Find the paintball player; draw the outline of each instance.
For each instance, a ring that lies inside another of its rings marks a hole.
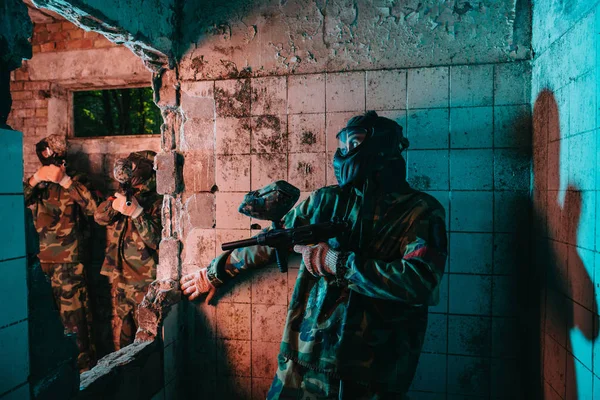
[[[43,165],[24,184],[24,195],[26,204],[32,211],[35,227],[39,236],[39,259],[43,271],[50,278],[54,298],[66,333],[75,333],[79,351],[78,364],[80,371],[88,370],[95,364],[95,353],[91,330],[92,319],[88,296],[87,284],[83,264],[85,251],[84,242],[87,223],[87,218],[92,216],[96,210],[96,201],[88,189],[82,182],[82,175],[71,177],[66,171],[66,160],[67,145],[65,136],[51,135],[36,144],[36,153]]]
[[[107,227],[107,246],[101,274],[108,276],[112,287],[111,292],[113,307],[112,327],[114,348],[117,350],[133,342],[138,325],[136,311],[147,291],[149,284],[155,280],[158,257],[157,251],[161,236],[161,213],[162,197],[155,192],[156,182],[153,167],[154,151],[133,152],[126,158],[116,160],[113,171],[115,179],[121,184],[121,190],[99,205],[94,217],[97,223]]]
[[[293,250],[302,255],[302,262],[289,307],[278,360],[278,369],[268,394],[268,399],[295,399],[299,398],[404,399],[415,373],[427,325],[428,307],[439,302],[439,286],[444,270],[447,251],[444,208],[429,195],[410,188],[406,180],[406,163],[400,153],[409,146],[401,127],[396,122],[371,112],[351,118],[337,136],[339,147],[332,160],[338,184],[316,190],[304,201],[288,212],[283,221],[287,229],[339,219],[350,222],[351,228],[336,238],[311,245],[296,245]],[[183,277],[181,283],[183,292],[192,300],[205,292],[211,298],[220,286],[248,270],[272,262],[274,249],[264,246],[255,246],[223,253],[212,261],[209,267]]]

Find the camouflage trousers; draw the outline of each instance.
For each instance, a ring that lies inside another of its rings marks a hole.
[[[59,264],[41,263],[42,269],[46,275],[50,277],[54,300],[66,333],[75,334],[79,353],[77,363],[81,372],[87,370],[95,365],[95,347],[92,335],[92,315],[89,303],[87,285],[83,263],[69,263]]]
[[[327,374],[304,367],[292,360],[278,355],[278,369],[267,395],[267,400],[302,400],[325,399],[382,400],[407,400],[404,394],[396,393],[382,392],[368,386],[349,381],[337,379]]]
[[[112,298],[112,329],[113,343],[115,350],[119,349],[133,343],[138,326],[137,319],[137,308],[143,299],[149,286],[138,287],[124,283],[118,279],[112,281],[112,288],[111,292]]]

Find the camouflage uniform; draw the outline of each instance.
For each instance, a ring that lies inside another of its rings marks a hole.
[[[79,350],[78,365],[81,370],[89,369],[95,362],[95,350],[92,338],[92,315],[89,307],[87,287],[83,264],[85,251],[84,240],[86,236],[87,216],[92,216],[96,210],[96,202],[89,190],[81,182],[82,176],[73,177],[72,185],[67,190],[56,183],[42,182],[33,187],[29,185],[29,178],[24,184],[25,203],[32,211],[35,225],[39,238],[39,258],[43,271],[50,277],[55,301],[66,332],[77,334],[77,343]]]
[[[156,277],[156,268],[158,261],[158,247],[161,237],[161,215],[162,197],[155,192],[155,180],[153,176],[149,181],[134,187],[134,195],[138,202],[144,209],[141,215],[136,218],[129,217],[118,212],[112,208],[112,199],[107,200],[99,205],[94,217],[97,223],[107,227],[107,245],[104,262],[101,270],[101,274],[108,276],[112,285],[113,313],[113,342],[116,350],[132,343],[137,329],[136,308],[140,303],[145,295],[149,285]]]
[[[329,221],[338,218],[350,221],[353,227],[342,236],[328,241],[331,248],[341,251],[336,276],[316,278],[301,265],[288,311],[280,352],[278,371],[267,398],[300,398],[313,396],[321,398],[337,398],[340,381],[350,388],[340,397],[357,398],[402,398],[410,386],[418,361],[427,324],[428,306],[439,302],[439,284],[444,271],[446,252],[445,213],[443,207],[429,195],[405,187],[400,190],[379,190],[364,197],[360,190],[350,187],[329,186],[316,191],[286,215],[284,225],[288,228]],[[265,265],[273,260],[274,251],[268,247],[256,246],[227,252],[214,259],[209,268],[208,278],[217,287],[248,269]]]

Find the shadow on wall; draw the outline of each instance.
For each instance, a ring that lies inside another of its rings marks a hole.
[[[558,107],[554,94],[547,89],[539,94],[534,106],[534,215],[535,268],[531,280],[532,305],[530,322],[533,342],[531,348],[532,362],[530,370],[539,374],[530,377],[533,385],[537,382],[533,398],[544,398],[544,391],[548,390],[544,382],[548,383],[563,399],[592,398],[591,386],[583,379],[586,373],[577,350],[590,348],[586,356],[591,358],[592,343],[598,336],[598,325],[596,321],[598,310],[593,280],[575,246],[579,243],[578,227],[586,221],[581,221],[582,199],[581,189],[568,181],[566,192],[559,191],[561,175],[560,157],[562,141],[549,142],[561,138]]]

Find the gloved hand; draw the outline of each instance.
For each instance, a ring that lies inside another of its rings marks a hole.
[[[126,196],[120,193],[115,193],[115,198],[112,202],[112,208],[117,211],[124,215],[129,216],[136,218],[140,216],[143,211],[143,207],[139,205],[139,204],[135,197],[131,196],[131,205],[127,206],[125,201],[127,201]]]
[[[39,168],[30,180],[30,185],[34,186],[41,182],[45,181],[49,182],[58,183],[65,188],[70,187],[72,182],[70,177],[66,173],[64,167],[60,167],[55,165],[47,165]]]
[[[313,276],[317,277],[322,276],[335,275],[336,271],[336,266],[339,254],[339,252],[331,249],[327,243],[321,242],[315,245],[295,245],[293,249],[296,253],[301,254],[304,263],[307,269]]]
[[[193,300],[205,293],[208,293],[206,300],[207,303],[212,299],[216,292],[216,288],[211,284],[207,276],[207,268],[201,268],[199,271],[185,275],[180,280],[181,288],[183,292],[188,298],[189,300]]]

